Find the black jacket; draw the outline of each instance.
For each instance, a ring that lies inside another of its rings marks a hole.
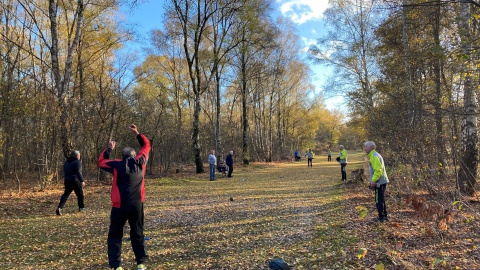
[[[80,161],[75,157],[70,157],[65,161],[64,166],[64,177],[65,181],[72,181],[79,180],[80,182],[84,182],[84,179],[82,173],[82,165]]]
[[[105,150],[100,154],[97,164],[102,169],[113,174],[111,194],[112,206],[116,208],[120,208],[123,206],[134,205],[141,202],[144,202],[145,197],[144,184],[144,179],[148,157],[151,148],[150,143],[146,136],[142,134],[138,134],[137,139],[141,147],[138,153],[135,157],[124,157],[121,159],[110,159],[110,156],[112,149],[109,148]]]
[[[226,161],[226,164],[230,167],[234,166],[233,165],[233,155],[229,154],[228,154],[225,163]]]

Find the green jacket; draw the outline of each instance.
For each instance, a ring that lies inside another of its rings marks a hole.
[[[370,182],[378,184],[377,185],[377,186],[388,183],[389,182],[388,177],[386,172],[383,158],[379,153],[374,150],[373,150],[368,154],[369,160],[369,162]]]
[[[343,163],[347,163],[347,151],[344,149],[343,148],[340,152],[340,161],[338,162]]]

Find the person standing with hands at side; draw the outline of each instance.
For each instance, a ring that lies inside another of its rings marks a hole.
[[[101,153],[98,160],[98,167],[108,172],[113,174],[113,178],[111,192],[111,198],[112,206],[110,218],[110,225],[108,235],[108,249],[109,267],[118,270],[124,270],[121,266],[121,250],[124,224],[128,221],[130,228],[130,238],[137,265],[138,270],[146,269],[144,263],[148,260],[148,256],[145,245],[144,228],[144,212],[145,186],[144,179],[148,158],[151,147],[148,138],[144,135],[138,132],[136,125],[132,124],[129,128],[135,135],[141,147],[137,155],[133,148],[127,147],[122,150],[122,159],[118,159],[110,160],[110,154],[115,148],[116,142],[111,140],[108,144],[108,148]]]
[[[230,151],[226,158],[225,162],[228,167],[229,171],[228,172],[228,177],[230,178],[232,177],[233,167],[234,160],[233,155],[234,152],[232,151]]]
[[[85,209],[84,202],[84,198],[83,187],[85,187],[85,182],[82,173],[82,165],[80,160],[81,156],[80,152],[77,150],[73,150],[70,155],[67,159],[64,164],[64,192],[61,198],[58,206],[56,210],[56,215],[62,215],[62,209],[66,203],[71,192],[74,191],[77,197],[77,201],[79,209],[79,211],[83,211]]]
[[[310,148],[305,155],[306,157],[307,155],[307,167],[312,167],[314,155],[313,151]]]
[[[215,155],[215,150],[211,150],[211,154],[208,157],[209,168],[210,176],[210,181],[212,181],[216,180],[215,177],[215,172],[217,163],[217,159]]]
[[[342,144],[339,147],[340,152],[340,156],[337,159],[341,166],[341,169],[342,181],[346,181],[347,177],[346,169],[347,161],[347,152]]]
[[[389,182],[384,163],[383,157],[376,151],[376,147],[375,143],[371,141],[367,141],[364,145],[364,152],[368,155],[369,161],[370,188],[375,190],[375,200],[376,206],[378,213],[378,219],[373,220],[376,222],[383,222],[388,220],[385,199],[385,194],[387,183]]]

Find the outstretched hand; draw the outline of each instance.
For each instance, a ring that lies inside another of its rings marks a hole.
[[[139,133],[137,129],[137,126],[135,124],[131,124],[129,128],[134,134],[138,135]]]
[[[116,142],[114,141],[110,141],[108,144],[108,148],[112,149],[112,151],[115,147]]]

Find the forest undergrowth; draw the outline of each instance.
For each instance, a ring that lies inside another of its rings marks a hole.
[[[150,259],[147,265],[149,269],[268,269],[268,262],[279,256],[294,269],[480,269],[478,204],[472,202],[451,202],[441,205],[433,197],[422,194],[420,190],[414,193],[402,187],[401,176],[393,174],[386,200],[390,219],[383,223],[371,223],[376,216],[373,192],[366,187],[366,182],[352,181],[345,183],[340,181],[340,167],[335,161],[327,162],[325,157],[316,157],[311,168],[307,167],[306,161],[269,164],[254,164],[247,167],[236,165],[232,179],[217,175],[217,181],[208,181],[208,174],[197,175],[188,170],[162,178],[150,178],[146,179],[145,226],[146,241]],[[110,210],[109,185],[91,182],[87,179],[85,191],[87,211],[78,213],[75,194],[71,195],[62,216],[55,216],[55,208],[63,190],[61,184],[41,191],[32,186],[21,191],[1,190],[0,202],[0,269],[108,269],[106,246]],[[123,263],[124,269],[135,269],[134,257],[130,247],[127,224],[124,231]],[[362,152],[352,152],[349,156],[348,173],[364,167]]]

